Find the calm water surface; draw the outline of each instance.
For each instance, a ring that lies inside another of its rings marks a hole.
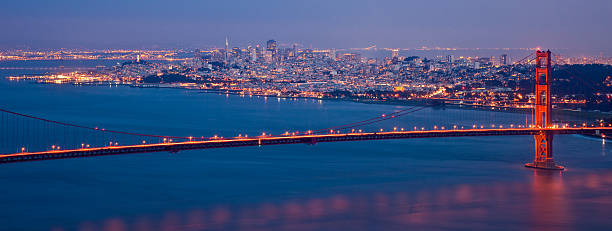
[[[612,147],[601,140],[572,136],[556,136],[555,153],[559,163],[569,168],[564,172],[535,171],[521,166],[533,157],[533,137],[483,137],[399,140],[258,147],[128,155],[9,164],[0,166],[1,201],[0,206],[0,230],[329,230],[553,230],[609,230],[612,226]],[[0,105],[4,108],[57,120],[145,133],[172,135],[234,136],[239,133],[256,135],[265,132],[278,134],[288,130],[316,129],[357,121],[404,108],[400,106],[362,104],[338,101],[298,100],[212,94],[173,89],[144,89],[110,86],[99,87],[46,85],[0,80]],[[525,116],[509,113],[430,108],[378,126],[383,127],[409,127],[418,124],[430,125],[446,118],[454,118],[465,124],[492,117],[509,121],[520,120]],[[0,70],[0,76],[39,72],[34,70]],[[76,66],[93,64],[71,63]]]

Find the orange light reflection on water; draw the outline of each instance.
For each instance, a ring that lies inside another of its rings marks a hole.
[[[351,195],[335,195],[327,197],[299,199],[291,199],[286,201],[257,203],[238,207],[221,205],[203,209],[197,208],[180,211],[173,210],[162,213],[124,218],[113,217],[99,221],[86,221],[74,228],[57,227],[51,230],[106,231],[151,230],[290,230],[366,230],[373,227],[380,227],[386,230],[404,230],[408,228],[433,230],[448,229],[496,229],[500,223],[509,229],[554,230],[574,229],[579,216],[590,216],[596,221],[601,218],[594,214],[579,214],[575,211],[589,210],[592,206],[612,204],[612,199],[609,195],[609,189],[612,185],[612,172],[569,176],[565,173],[535,170],[529,182],[459,184],[404,192],[384,192],[362,193]],[[580,204],[575,203],[584,201],[584,194],[588,194],[588,202]],[[597,211],[602,208],[591,208]]]

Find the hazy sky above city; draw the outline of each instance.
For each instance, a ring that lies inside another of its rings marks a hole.
[[[379,47],[398,47],[407,48],[425,46],[456,47],[546,47],[580,49],[612,49],[612,1],[608,0],[429,0],[425,1],[393,0],[312,0],[302,1],[280,0],[148,0],[144,1],[128,0],[10,0],[4,2],[0,8],[0,47],[5,48],[31,47],[36,48],[129,48],[224,46],[224,37],[229,36],[231,46],[244,46],[272,39],[277,39],[281,45],[295,42],[308,46],[324,48],[334,47],[339,48],[366,47],[375,44]]]

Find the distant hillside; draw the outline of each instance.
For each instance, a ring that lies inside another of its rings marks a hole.
[[[612,66],[608,65],[564,65],[553,71],[553,93],[562,95],[571,94],[581,94],[587,96],[591,96],[597,93],[603,94],[604,93],[612,93]]]
[[[552,93],[558,95],[576,95],[582,97],[587,100],[587,104],[584,109],[591,110],[612,111],[612,66],[608,65],[594,65],[567,65],[561,66],[553,72],[553,86]]]

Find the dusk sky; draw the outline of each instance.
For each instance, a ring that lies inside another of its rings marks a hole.
[[[412,1],[402,0],[316,0],[300,1],[278,0],[218,0],[212,1],[180,0],[172,1],[156,0],[138,1],[116,0],[23,0],[4,2],[0,10],[0,48],[32,47],[37,48],[131,48],[223,46],[225,37],[229,36],[232,46],[244,46],[272,39],[278,40],[281,44],[295,42],[308,46],[324,48],[334,47],[338,48],[365,47],[375,44],[379,47],[400,47],[405,48],[425,46],[456,47],[546,47],[580,49],[612,49],[612,1],[604,0],[445,0]]]

